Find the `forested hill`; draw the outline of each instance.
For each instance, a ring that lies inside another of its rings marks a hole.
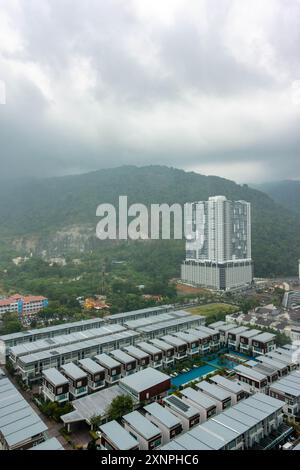
[[[107,169],[81,175],[43,179],[3,182],[0,186],[0,211],[1,223],[0,230],[1,242],[12,243],[17,239],[39,238],[39,248],[56,245],[56,232],[77,225],[83,227],[88,223],[94,235],[97,221],[95,213],[97,205],[105,202],[117,204],[119,195],[127,195],[129,204],[135,202],[147,204],[156,203],[183,203],[189,201],[204,200],[213,195],[223,195],[232,200],[242,199],[252,203],[253,252],[256,268],[256,275],[296,275],[297,263],[300,253],[300,216],[283,208],[275,202],[267,195],[246,185],[239,185],[229,180],[213,176],[205,176],[191,172],[160,166],[151,166],[143,167],[126,166],[113,169]],[[68,237],[63,244],[64,251],[68,249]],[[93,249],[97,249],[98,240],[93,240]],[[56,247],[56,254],[61,250]]]
[[[256,186],[257,189],[265,192],[277,202],[288,209],[300,214],[300,180],[283,180],[281,181],[269,182],[260,184]]]

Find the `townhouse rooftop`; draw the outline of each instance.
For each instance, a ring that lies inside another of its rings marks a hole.
[[[95,374],[100,373],[104,371],[104,368],[98,363],[90,358],[87,358],[79,360],[79,365],[86,371],[91,374]]]
[[[110,352],[111,355],[118,361],[123,364],[128,364],[133,362],[136,361],[134,357],[131,356],[125,352],[119,349],[118,349]]]
[[[181,421],[173,414],[166,408],[156,402],[154,402],[146,406],[144,406],[144,410],[154,417],[155,418],[165,426],[170,429],[175,427],[181,425]]]
[[[105,353],[103,353],[95,356],[95,360],[99,361],[100,364],[105,367],[111,369],[118,367],[121,365],[120,362],[119,362],[107,354]]]
[[[173,346],[166,342],[161,339],[152,339],[148,341],[156,347],[163,351],[168,351],[174,348],[173,347]]]
[[[119,383],[125,385],[139,393],[150,388],[155,386],[165,381],[170,380],[170,377],[166,374],[150,367],[139,371],[129,376],[122,378]]]
[[[198,315],[188,315],[188,316],[181,318],[175,318],[171,320],[164,322],[159,323],[157,324],[153,324],[138,328],[137,330],[141,332],[142,333],[151,333],[164,328],[170,328],[174,326],[177,327],[184,326],[182,325],[193,323],[197,323],[197,321],[204,321],[205,317]]]
[[[166,335],[162,337],[163,340],[168,343],[172,345],[173,346],[178,347],[187,346],[187,342],[185,340],[181,339],[178,337],[170,335]]]
[[[61,368],[65,373],[67,376],[74,380],[78,380],[87,376],[86,372],[84,371],[79,367],[75,364],[71,362],[61,366]]]
[[[258,335],[253,337],[252,340],[253,341],[263,342],[262,343],[268,342],[272,340],[275,340],[275,334],[265,332],[265,333],[258,334]]]
[[[123,416],[123,420],[129,424],[135,431],[147,440],[152,439],[161,433],[160,429],[151,422],[140,413],[138,411],[134,411],[130,413]]]
[[[138,347],[150,354],[160,354],[162,351],[156,347],[151,344],[150,344],[146,342],[139,342],[138,344],[137,342],[137,347]]]
[[[57,438],[53,437],[29,449],[29,450],[40,451],[38,450],[45,451],[49,451],[56,450],[54,451],[60,450],[64,450],[63,446],[62,445],[58,440]]]
[[[232,380],[227,379],[227,378],[220,375],[215,375],[210,379],[214,382],[218,385],[219,385],[232,392],[237,394],[243,391],[243,388],[236,382]]]
[[[259,333],[260,335],[260,330],[255,329],[251,329],[247,331],[244,331],[240,336],[245,338],[249,338],[247,339],[257,336]]]
[[[207,410],[211,408],[216,406],[216,402],[214,400],[204,393],[200,391],[197,391],[189,386],[181,391],[182,396],[189,399],[195,403],[196,404]]]
[[[235,367],[235,371],[238,372],[239,372],[243,375],[250,377],[251,379],[261,381],[267,378],[267,376],[261,373],[254,371],[252,368],[244,366],[245,365],[239,365]]]
[[[194,407],[190,405],[178,397],[174,395],[169,395],[163,399],[164,402],[169,405],[171,409],[175,409],[177,412],[183,416],[188,419],[191,418],[196,415],[199,415],[198,410]]]
[[[123,348],[125,349],[124,350],[131,356],[136,359],[143,359],[150,356],[147,353],[139,348],[138,348],[135,346],[128,346]]]
[[[232,397],[231,396],[229,392],[214,384],[209,383],[206,381],[202,381],[198,383],[197,382],[196,386],[198,389],[221,401],[222,401]]]
[[[138,445],[138,441],[116,421],[114,420],[100,426],[100,431],[105,434],[108,440],[119,450],[129,450]]]
[[[47,381],[48,381],[53,385],[56,387],[57,386],[63,385],[68,383],[68,379],[60,372],[55,368],[50,368],[44,371],[43,370],[43,375]]]

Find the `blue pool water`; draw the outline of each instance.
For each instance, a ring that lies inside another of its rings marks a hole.
[[[221,362],[219,358],[209,361],[209,364],[192,369],[189,372],[183,373],[171,379],[172,385],[178,387],[189,382],[197,379],[202,377],[207,374],[216,371],[218,367],[224,367],[228,369],[234,369],[238,364],[228,360]]]

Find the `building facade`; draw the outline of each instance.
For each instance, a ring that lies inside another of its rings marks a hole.
[[[250,203],[243,201],[228,201],[225,196],[215,196],[206,201],[201,201],[186,205],[186,258],[181,268],[181,277],[183,282],[219,290],[227,290],[241,287],[251,284],[253,277],[253,265],[251,257],[251,210]]]

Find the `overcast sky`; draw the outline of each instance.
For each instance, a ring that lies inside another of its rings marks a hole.
[[[300,177],[300,0],[26,0],[0,0],[0,79],[5,84],[6,104],[0,104],[0,172],[2,177],[28,175],[49,176],[83,172],[126,164],[162,164],[230,178],[240,182],[249,182]]]

